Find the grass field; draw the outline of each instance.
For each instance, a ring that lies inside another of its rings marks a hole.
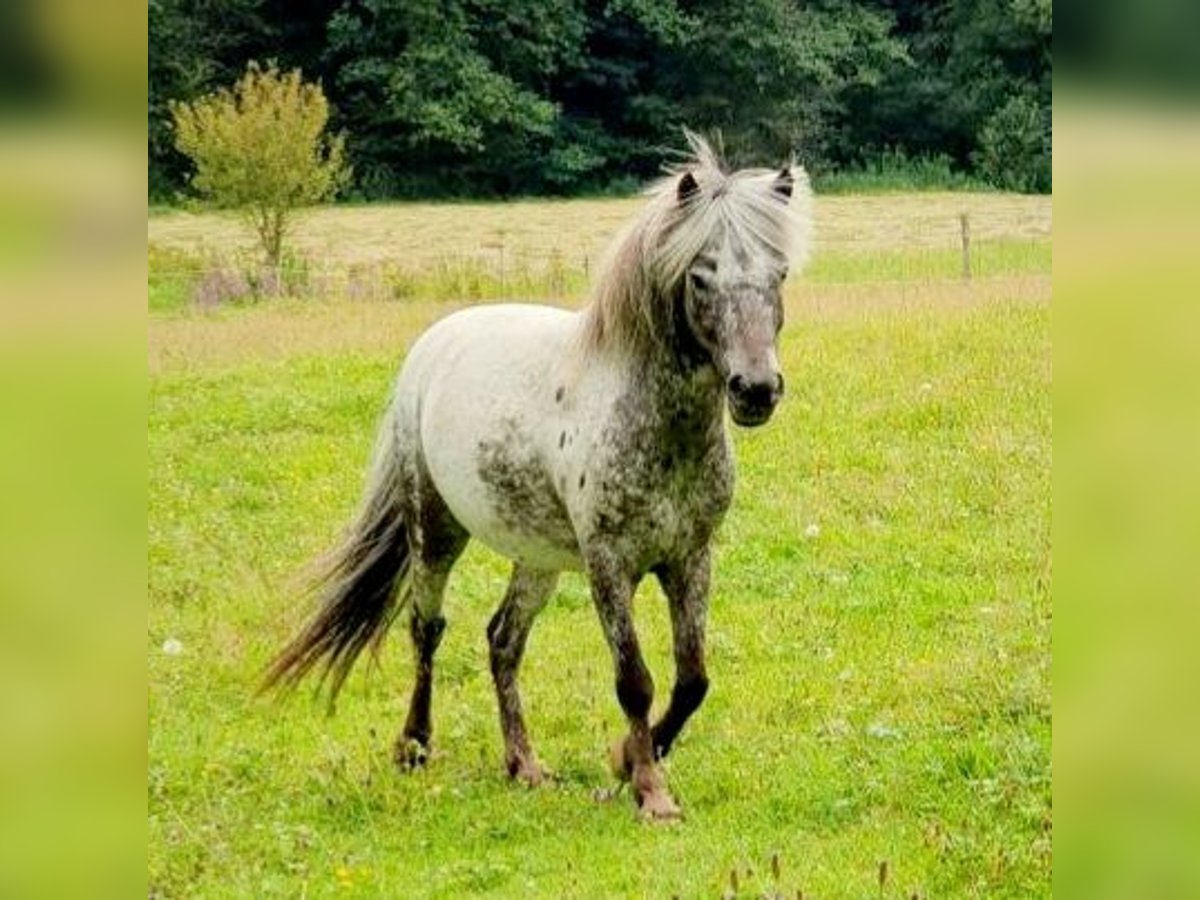
[[[781,352],[790,392],[767,429],[736,433],[739,491],[719,538],[710,625],[711,694],[668,760],[668,779],[688,818],[669,828],[637,825],[628,795],[600,803],[595,792],[610,785],[604,750],[622,728],[607,652],[582,577],[567,577],[534,631],[522,675],[531,736],[558,783],[533,792],[506,781],[483,629],[505,585],[506,563],[474,544],[452,577],[434,701],[436,755],[426,772],[403,776],[390,765],[390,742],[405,712],[410,669],[407,640],[397,631],[377,667],[355,672],[332,719],[303,696],[281,704],[253,699],[257,672],[304,616],[294,594],[295,574],[334,538],[355,505],[377,417],[405,346],[428,323],[464,301],[454,296],[397,302],[293,299],[200,312],[181,304],[149,316],[149,883],[151,896],[722,897],[782,892],[786,897],[1034,897],[1051,895],[1050,706],[1050,217],[1048,201],[999,195],[822,199],[816,213],[823,237],[811,272],[791,286]],[[343,262],[398,251],[414,262],[425,243],[471,253],[500,219],[592,248],[631,211],[628,200],[571,203],[342,208],[311,215],[299,237],[303,248]],[[161,248],[228,247],[241,239],[223,218],[170,214],[150,219],[150,242]],[[668,616],[655,586],[640,590],[637,616],[661,703],[671,681]],[[957,279],[957,210],[969,203],[984,277]]]

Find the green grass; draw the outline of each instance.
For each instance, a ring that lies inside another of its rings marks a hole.
[[[378,350],[307,353],[155,375],[151,380],[149,424],[149,885],[160,896],[719,897],[737,867],[741,897],[776,887],[769,857],[780,856],[779,890],[821,897],[878,896],[878,863],[888,861],[888,897],[1050,896],[1050,311],[1043,297],[1008,297],[981,289],[971,304],[914,303],[902,308],[849,304],[831,315],[794,302],[781,350],[790,393],[769,427],[736,434],[739,490],[719,539],[710,625],[711,694],[668,760],[669,780],[688,817],[673,828],[637,825],[628,795],[600,804],[592,795],[609,784],[604,751],[622,727],[605,646],[581,577],[567,577],[533,633],[522,677],[534,744],[561,781],[535,793],[507,783],[487,664],[483,629],[504,587],[506,563],[474,544],[452,577],[435,694],[435,757],[427,772],[402,776],[390,764],[389,747],[405,712],[410,665],[402,628],[388,641],[380,670],[356,671],[332,719],[301,695],[282,705],[253,699],[257,673],[302,618],[289,580],[337,534],[357,500],[362,470],[400,353]],[[671,683],[669,626],[658,589],[646,584],[636,613],[661,703]],[[856,281],[860,264],[817,259],[817,281],[843,266]],[[924,270],[888,264],[862,265],[884,279]],[[1042,250],[1014,250],[1010,264],[1021,269]],[[180,656],[161,652],[169,637],[183,642]]]
[[[958,248],[906,248],[900,250],[852,252],[818,254],[804,276],[807,282],[819,284],[842,284],[887,281],[916,281],[930,279],[951,279],[960,277],[962,272],[962,253]],[[1051,273],[1052,245],[1049,240],[993,240],[976,242],[970,248],[971,277],[985,277]]]

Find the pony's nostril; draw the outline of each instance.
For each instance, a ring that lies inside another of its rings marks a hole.
[[[758,380],[753,380],[742,375],[736,374],[729,378],[727,383],[730,400],[743,408],[770,409],[776,404],[782,395],[782,377],[776,373]]]

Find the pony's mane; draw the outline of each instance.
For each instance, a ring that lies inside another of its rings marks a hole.
[[[584,314],[584,351],[607,347],[633,352],[652,341],[665,326],[669,303],[690,266],[716,229],[722,228],[745,245],[774,253],[798,269],[807,256],[811,229],[811,195],[806,171],[794,162],[780,169],[745,169],[729,173],[709,143],[695,133],[685,132],[691,152],[683,161],[666,169],[668,174],[646,189],[650,200],[644,210],[613,240],[600,264]],[[680,182],[689,172],[697,187],[680,199]],[[775,189],[786,174],[791,176],[791,198]]]

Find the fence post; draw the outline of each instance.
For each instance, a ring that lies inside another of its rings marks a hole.
[[[968,214],[966,211],[962,211],[959,216],[961,233],[962,277],[965,280],[971,280],[970,241],[970,227]]]
[[[506,297],[506,276],[505,253],[505,242],[502,235],[499,246],[500,290],[501,297]]]

